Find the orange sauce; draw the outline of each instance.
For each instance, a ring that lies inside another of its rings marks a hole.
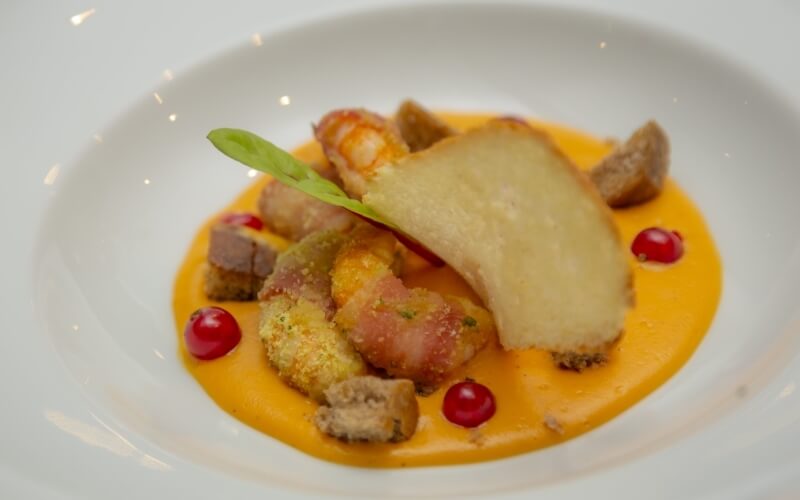
[[[430,396],[419,398],[421,418],[417,432],[409,441],[397,444],[346,444],[320,434],[311,420],[317,404],[285,385],[269,366],[258,335],[259,304],[227,302],[221,305],[237,317],[244,335],[240,344],[230,355],[210,362],[197,361],[187,354],[182,337],[185,321],[196,308],[215,304],[203,294],[204,269],[211,219],[199,230],[176,276],[173,305],[181,357],[186,367],[218,405],[239,420],[311,455],[334,462],[369,467],[393,467],[452,464],[491,460],[551,446],[591,430],[631,407],[668,379],[688,360],[708,329],[717,308],[721,286],[721,263],[708,229],[699,211],[671,179],[662,194],[652,202],[613,213],[626,246],[640,230],[653,225],[679,230],[685,239],[686,253],[678,263],[664,268],[640,263],[631,255],[635,278],[636,306],[627,317],[624,337],[615,348],[607,365],[580,374],[556,369],[548,354],[537,350],[506,352],[496,345],[487,348],[451,377],[453,381],[469,376],[491,388],[497,400],[497,414],[477,430],[467,430],[446,422],[440,410],[447,383]],[[535,126],[546,130],[580,168],[589,168],[610,151],[610,143],[561,126],[532,122]],[[423,267],[404,277],[407,284],[477,298],[452,269]],[[224,211],[255,211],[257,197],[267,178],[258,180],[229,205]],[[443,116],[456,127],[467,128],[484,123],[490,115],[449,115]],[[294,151],[298,157],[308,162],[322,158],[318,145],[309,143]]]

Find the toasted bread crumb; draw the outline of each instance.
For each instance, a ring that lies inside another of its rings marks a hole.
[[[477,447],[482,447],[485,443],[485,438],[482,432],[477,428],[470,428],[468,434],[468,439],[471,443]]]
[[[560,435],[564,434],[563,428],[558,420],[550,414],[546,414],[544,417],[543,422],[546,427],[556,433]]]
[[[659,195],[663,188],[664,180],[667,176],[669,164],[669,142],[664,130],[654,121],[650,121],[637,130],[633,134],[625,143],[618,147],[589,172],[589,175],[607,204],[612,207],[622,207],[643,203]]]
[[[411,152],[415,152],[426,149],[443,138],[456,134],[455,130],[445,123],[435,115],[413,100],[405,100],[401,104],[396,113],[395,119],[403,139],[408,145]]]
[[[419,411],[413,382],[405,379],[387,380],[372,376],[357,376],[330,386],[325,392],[326,405],[320,406],[315,416],[315,422],[320,431],[344,441],[395,442],[407,440],[413,435],[416,429],[419,416]]]
[[[551,352],[552,357],[557,366],[562,369],[580,372],[593,366],[601,365],[607,362],[607,355],[604,353],[580,353],[572,351],[566,352]]]

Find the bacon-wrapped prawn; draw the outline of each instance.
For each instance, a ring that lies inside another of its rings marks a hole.
[[[470,359],[483,347],[495,332],[492,316],[487,310],[463,298],[442,295],[422,288],[408,289],[392,271],[397,241],[391,233],[364,225],[355,228],[351,239],[343,245],[336,258],[332,273],[333,298],[339,308],[333,320],[347,334],[347,338],[368,362],[394,376],[409,378],[422,385],[431,386],[438,384],[449,373]]]
[[[263,220],[270,230],[290,240],[297,241],[310,234],[317,231],[331,229],[343,232],[352,227],[357,220],[355,216],[345,209],[328,204],[314,198],[294,188],[280,182],[273,181],[268,183],[263,189],[258,202],[258,208]],[[334,169],[329,166],[324,167],[314,166],[315,170],[323,177],[339,184],[340,180]]]
[[[366,372],[366,367],[360,355],[331,321],[335,312],[335,305],[331,295],[331,283],[330,272],[336,255],[345,240],[345,236],[335,231],[323,231],[312,234],[291,247],[278,258],[273,274],[268,278],[259,294],[262,312],[259,334],[265,346],[269,360],[284,381],[318,401],[324,398],[323,392],[332,384]]]

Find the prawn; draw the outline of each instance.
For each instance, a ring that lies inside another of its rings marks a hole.
[[[367,362],[395,377],[409,378],[424,386],[435,386],[456,368],[470,359],[483,348],[495,333],[495,326],[491,314],[485,309],[464,298],[440,294],[421,288],[408,289],[392,270],[398,242],[392,233],[362,224],[354,229],[350,238],[341,248],[336,257],[331,274],[333,300],[338,308],[333,320]]]
[[[381,166],[409,155],[409,149],[396,125],[380,115],[361,109],[341,109],[327,113],[314,128],[315,136],[321,145],[326,156],[336,168],[343,182],[345,191],[350,195],[360,199],[366,191],[367,180]]]
[[[338,231],[321,231],[304,238],[278,257],[273,274],[268,278],[259,294],[261,302],[261,316],[259,335],[265,347],[268,359],[283,380],[300,391],[319,401],[324,400],[324,391],[332,384],[366,373],[366,366],[361,356],[332,322],[335,311],[335,304],[331,296],[331,283],[330,272],[336,255],[346,238]]]

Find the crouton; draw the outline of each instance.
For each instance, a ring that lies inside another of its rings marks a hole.
[[[205,289],[207,296],[213,300],[249,301],[255,298],[267,276],[271,274],[278,251],[257,232],[248,228],[222,223],[218,223],[212,226],[208,254],[208,267],[206,276]]]
[[[408,145],[411,152],[415,152],[426,149],[443,138],[453,135],[457,132],[436,116],[413,100],[407,100],[402,102],[395,115],[395,119],[403,139]]]
[[[623,207],[643,203],[659,195],[668,172],[670,147],[666,134],[655,121],[650,121],[634,132],[625,143],[618,147],[589,172],[589,176],[608,205],[612,207]]]
[[[601,352],[591,353],[580,353],[572,351],[566,352],[551,352],[552,359],[558,367],[565,370],[580,372],[593,366],[601,365],[607,362],[607,355]]]
[[[358,376],[330,386],[325,392],[327,405],[319,407],[315,416],[315,422],[320,431],[344,441],[395,442],[407,440],[413,435],[416,429],[419,416],[419,410],[413,382],[406,379],[383,379],[372,376]]]

